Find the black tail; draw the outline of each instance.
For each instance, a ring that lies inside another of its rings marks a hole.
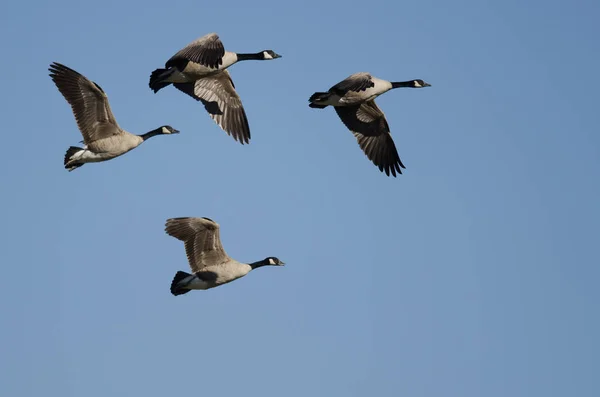
[[[329,98],[330,94],[331,93],[325,92],[316,92],[309,98],[309,102],[311,102],[308,107],[315,108],[323,108],[327,107],[327,105],[323,105],[318,103],[318,102],[322,102],[327,100]]]
[[[157,69],[151,73],[149,85],[152,90],[156,93],[161,89],[171,84],[170,82],[163,82],[162,80],[170,75],[170,70],[166,69]]]
[[[64,158],[64,164],[66,170],[71,171],[85,164],[83,163],[72,163],[67,166],[72,156],[76,153],[84,149],[79,147],[71,146],[67,151]]]
[[[171,284],[171,288],[170,289],[172,294],[176,296],[184,294],[190,292],[190,289],[187,289],[178,285],[184,279],[192,275],[190,274],[182,271],[178,271],[174,277]]]

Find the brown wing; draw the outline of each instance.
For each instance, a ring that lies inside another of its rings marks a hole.
[[[383,172],[389,176],[391,174],[396,178],[396,173],[401,174],[401,168],[405,168],[400,159],[393,140],[391,136],[389,126],[382,111],[378,107],[373,100],[355,106],[339,107],[334,107],[339,117],[349,130],[352,131],[357,140],[360,147],[369,159]]]
[[[240,98],[235,89],[229,73],[226,69],[215,74],[203,78],[192,83],[174,83],[173,85],[181,91],[202,102],[210,116],[226,133],[242,144],[249,143],[251,136],[247,117]]]
[[[85,144],[89,144],[94,141],[112,136],[122,132],[115,119],[110,107],[107,96],[99,85],[91,81],[79,73],[61,64],[55,62],[51,64],[49,69],[51,77],[58,89],[70,105],[74,114],[79,129],[83,136]]]
[[[224,46],[216,33],[210,33],[194,41],[179,51],[167,61],[166,66],[168,68],[181,59],[194,62],[212,68],[216,68],[222,64],[222,59],[225,53]]]
[[[360,72],[352,75],[330,88],[329,91],[336,94],[340,96],[344,96],[348,91],[358,92],[366,90],[367,88],[374,87],[374,83],[370,74],[365,72]]]
[[[230,259],[224,250],[220,240],[220,228],[218,224],[209,218],[202,218],[185,217],[181,218],[172,218],[167,220],[165,230],[167,234],[184,242],[186,252],[190,266],[193,272],[197,272],[208,266],[217,265],[225,262]]]

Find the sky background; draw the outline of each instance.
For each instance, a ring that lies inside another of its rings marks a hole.
[[[0,395],[77,397],[198,395],[213,396],[272,396],[543,397],[599,396],[600,140],[598,130],[600,4],[596,1],[380,1],[284,1],[102,1],[10,2],[0,14],[2,138],[1,189]],[[272,62],[243,62],[229,69],[249,117],[252,144],[241,146],[219,129],[199,104],[170,86],[154,95],[147,85],[150,73],[191,40],[217,31],[227,50],[249,53],[271,48],[284,57]],[[49,78],[47,68],[52,61],[62,62],[103,86],[120,126],[139,134],[168,123],[182,132],[176,136],[158,136],[122,157],[68,172],[62,167],[65,150],[82,140],[69,106]],[[392,82],[422,77],[432,88],[395,90],[379,98],[406,170],[397,179],[387,177],[368,161],[332,109],[309,109],[308,97],[361,70]],[[189,271],[182,243],[163,233],[166,218],[203,215],[220,222],[223,245],[231,257],[250,262],[277,255],[287,266],[261,268],[242,279],[216,289],[174,297],[168,290],[176,270]]]

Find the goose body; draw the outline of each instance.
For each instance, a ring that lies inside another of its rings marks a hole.
[[[142,135],[136,135],[123,130],[118,124],[111,110],[107,96],[100,86],[74,70],[58,63],[52,63],[49,68],[50,76],[63,96],[71,106],[74,115],[79,129],[83,137],[84,147],[71,146],[65,154],[64,165],[67,170],[71,171],[87,163],[102,162],[118,157],[132,150],[151,137],[158,135],[178,133],[178,131],[167,125],[158,128]]]
[[[199,79],[215,74],[224,70],[238,62],[238,58],[237,53],[226,51],[221,59],[221,63],[213,67],[204,65],[200,63],[194,62],[182,56],[175,56],[165,64],[169,71],[162,80],[163,83],[186,83],[193,82]],[[162,88],[156,88],[156,92]]]
[[[391,82],[377,78],[366,72],[360,72],[352,75],[332,87],[326,92],[316,92],[309,99],[309,107],[322,109],[328,106],[332,106],[345,126],[354,134],[360,147],[368,158],[383,172],[388,176],[402,173],[401,168],[405,168],[400,159],[390,132],[389,126],[384,114],[375,103],[375,98],[392,89],[402,87],[421,88],[431,86],[420,79],[401,82]]]
[[[271,50],[266,50],[255,53],[244,54],[226,51],[217,33],[210,33],[194,41],[179,51],[166,62],[165,67],[151,72],[149,87],[156,93],[161,89],[171,84],[181,91],[198,101],[202,102],[210,117],[229,135],[241,143],[249,143],[251,135],[246,114],[239,96],[227,68],[238,62],[246,60],[271,60],[282,57]]]
[[[392,89],[392,84],[388,81],[376,78],[365,73],[358,73],[348,77],[359,84],[355,86],[351,85],[342,85],[343,81],[330,89],[331,95],[327,96],[323,101],[319,102],[320,105],[337,106],[350,106],[373,100],[378,96]],[[370,84],[360,84],[359,78],[363,79]]]
[[[171,218],[166,221],[165,231],[169,235],[183,241],[188,259],[189,265],[192,270],[193,274],[181,271],[177,272],[171,284],[171,293],[176,296],[187,293],[192,290],[204,290],[216,287],[231,282],[244,276],[254,269],[267,265],[278,266],[283,266],[285,263],[274,257],[268,257],[264,260],[248,264],[234,260],[227,255],[220,241],[220,225],[208,218],[202,218],[185,217],[181,218]]]

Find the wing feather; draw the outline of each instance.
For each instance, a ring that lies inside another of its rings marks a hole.
[[[205,108],[213,120],[229,135],[242,144],[249,143],[251,136],[248,120],[241,100],[235,89],[230,74],[226,69],[219,72],[195,81],[194,83],[174,83],[173,85],[178,89],[204,104]]]
[[[184,242],[186,252],[190,266],[193,272],[197,272],[208,266],[218,265],[229,260],[229,257],[226,253],[220,241],[220,229],[219,224],[208,218],[181,217],[183,218],[171,218],[166,221],[165,230],[167,234]]]
[[[56,62],[49,67],[50,76],[61,93],[70,105],[76,120],[79,129],[84,139],[84,144],[89,144],[97,140],[109,137],[123,132],[116,121],[109,104],[108,97],[99,85],[72,69]]]
[[[389,126],[383,112],[379,109],[374,100],[357,105],[341,107],[341,106],[334,107],[338,115],[347,128],[354,134],[360,147],[368,158],[383,172],[389,176],[391,174],[396,178],[396,173],[401,174],[401,168],[405,168],[400,159],[394,142],[391,136]]]
[[[329,89],[329,92],[334,93],[340,96],[343,96],[350,91],[354,92],[358,92],[366,90],[367,88],[374,87],[374,83],[370,74],[365,72],[359,72],[361,73],[356,73],[350,76],[344,80],[338,83]]]
[[[191,61],[211,68],[217,68],[222,65],[225,52],[224,46],[219,37],[216,33],[210,33],[192,42],[172,56],[166,63],[166,67],[168,68],[174,64],[176,64],[181,60]]]

